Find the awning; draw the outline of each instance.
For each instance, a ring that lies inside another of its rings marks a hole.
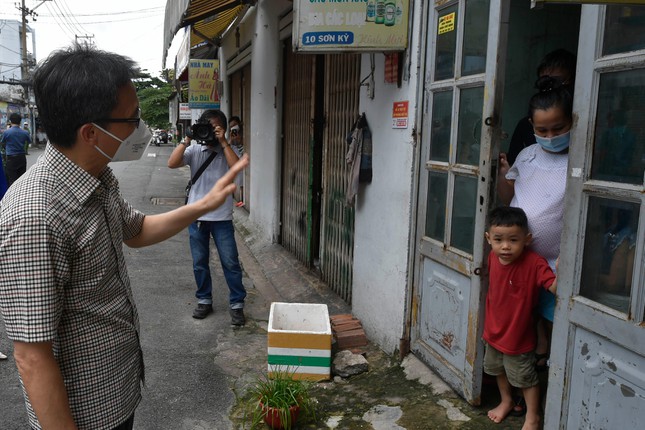
[[[164,27],[163,63],[161,67],[165,67],[167,53],[175,35],[180,29],[189,25],[193,26],[191,37],[191,47],[205,40],[215,41],[248,6],[256,3],[256,0],[167,0]]]

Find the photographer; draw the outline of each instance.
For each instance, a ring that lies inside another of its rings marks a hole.
[[[242,124],[241,119],[237,116],[232,116],[229,120],[229,126],[230,142],[240,155],[244,155],[244,146],[242,130]],[[236,177],[235,183],[240,191],[233,194],[239,196],[238,200],[235,204],[236,207],[240,207],[244,206],[244,175],[241,174]]]
[[[192,316],[197,319],[203,319],[213,311],[212,300],[212,282],[209,264],[209,254],[210,236],[214,240],[229,290],[229,303],[232,326],[242,326],[246,323],[243,309],[246,292],[242,282],[242,271],[239,261],[232,220],[233,208],[233,198],[229,195],[223,204],[217,209],[202,216],[189,227],[191,252],[193,259],[193,268],[197,289],[196,293],[197,305]],[[198,171],[203,170],[191,186],[188,197],[188,203],[198,200],[238,161],[240,154],[230,145],[225,136],[227,124],[226,115],[219,110],[206,110],[195,125],[191,126],[191,132],[173,151],[168,161],[168,167],[173,169],[188,165],[191,171],[191,178],[195,178]],[[193,140],[198,143],[192,145]]]

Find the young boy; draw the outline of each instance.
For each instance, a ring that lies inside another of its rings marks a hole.
[[[501,404],[488,412],[488,417],[496,423],[500,422],[510,413],[514,405],[511,393],[511,385],[522,389],[527,408],[523,430],[538,429],[540,420],[539,411],[539,390],[534,351],[536,346],[535,313],[540,287],[555,293],[556,277],[545,259],[527,248],[533,238],[528,230],[528,223],[526,215],[522,209],[511,207],[498,207],[489,214],[489,228],[485,235],[492,248],[488,258],[489,276],[489,287],[486,300],[486,311],[483,337],[485,341],[484,371],[496,377],[501,396]]]

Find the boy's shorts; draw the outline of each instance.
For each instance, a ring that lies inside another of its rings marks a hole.
[[[495,376],[505,373],[510,384],[515,387],[520,388],[529,388],[538,385],[539,381],[536,369],[536,358],[533,351],[527,353],[516,355],[507,355],[497,350],[486,342],[485,342],[484,370],[487,374]]]

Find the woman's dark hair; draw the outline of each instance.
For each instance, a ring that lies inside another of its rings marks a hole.
[[[241,120],[239,116],[231,116],[229,119],[229,123],[233,121],[234,121],[241,125],[242,124]]]
[[[537,68],[537,75],[539,79],[547,70],[559,69],[568,73],[570,78],[570,84],[575,81],[576,67],[576,56],[572,53],[564,49],[558,49],[546,54],[541,61]]]
[[[505,206],[501,206],[492,210],[489,215],[488,226],[488,230],[494,226],[501,226],[508,227],[517,226],[526,232],[528,232],[528,220],[526,214],[521,208]]]
[[[532,96],[529,102],[529,108],[528,115],[532,120],[535,110],[547,110],[554,107],[560,107],[568,119],[572,120],[572,111],[573,99],[569,87],[562,84],[561,80],[547,76],[537,79],[536,86],[539,92]]]
[[[109,117],[118,103],[118,91],[137,76],[138,69],[133,61],[129,58],[83,45],[76,44],[66,49],[56,51],[37,67],[33,79],[34,91],[41,123],[51,142],[62,147],[72,147],[76,140],[76,132],[83,125]]]

